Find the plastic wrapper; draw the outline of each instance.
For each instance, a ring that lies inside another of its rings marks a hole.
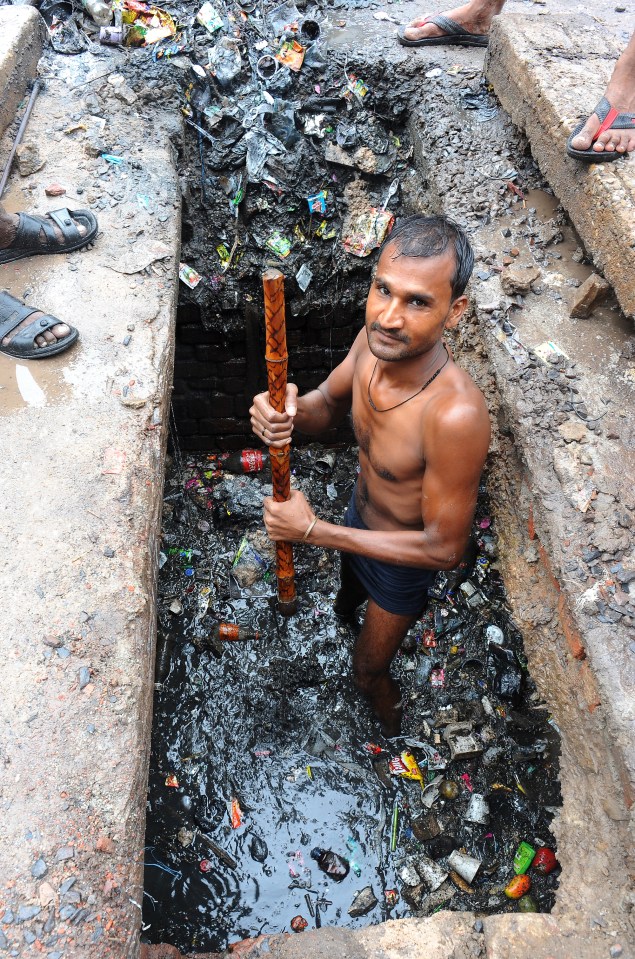
[[[243,820],[243,814],[238,799],[234,797],[229,805],[229,812],[232,828],[235,829],[239,828],[242,824]]]
[[[313,278],[313,274],[309,267],[305,264],[303,264],[296,274],[296,280],[301,291],[305,293]]]
[[[348,253],[361,258],[368,256],[372,251],[381,245],[394,223],[394,215],[386,210],[378,210],[373,208],[367,213],[361,214],[354,223],[351,234],[343,239],[343,247]]]
[[[412,753],[406,750],[389,761],[389,768],[392,774],[398,776],[420,782],[423,787],[423,775]]]
[[[326,212],[327,190],[322,190],[318,193],[307,197],[308,208],[311,213],[319,213],[323,214]]]
[[[213,33],[217,30],[223,28],[223,21],[215,7],[209,2],[205,2],[196,15],[197,22],[206,28],[209,33]]]
[[[267,18],[275,36],[278,37],[288,30],[295,30],[300,19],[300,14],[293,0],[289,0],[275,7],[268,13]]]
[[[176,26],[172,17],[168,12],[154,5],[136,0],[124,0],[121,10],[123,24],[128,25],[125,41],[127,46],[147,46],[176,34]]]
[[[202,276],[199,274],[191,267],[183,263],[179,263],[179,279],[187,285],[190,289],[194,289],[202,280]]]
[[[272,235],[266,242],[266,246],[280,258],[283,259],[289,255],[291,250],[291,241],[287,238],[281,235],[279,231],[275,231]]]
[[[300,71],[304,60],[305,52],[305,48],[295,40],[285,40],[281,45],[278,51],[275,55],[275,59],[294,72]]]
[[[240,74],[242,67],[242,60],[238,41],[228,37],[223,37],[208,53],[208,59],[209,65],[218,83],[223,87],[227,86]]]

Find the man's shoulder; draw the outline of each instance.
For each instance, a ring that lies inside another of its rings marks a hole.
[[[453,375],[444,388],[437,392],[433,401],[426,408],[425,427],[427,431],[432,427],[443,431],[462,434],[475,430],[489,436],[490,425],[488,408],[483,393],[468,373],[457,366],[453,366]]]

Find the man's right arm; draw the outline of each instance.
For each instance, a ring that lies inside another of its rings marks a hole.
[[[320,386],[301,397],[297,397],[297,387],[293,384],[288,385],[284,413],[278,413],[270,406],[268,392],[259,394],[255,397],[250,411],[253,433],[270,446],[281,447],[288,443],[294,428],[308,435],[318,435],[337,425],[351,409],[353,378],[358,355],[366,339],[365,331],[361,330],[345,360],[336,367]]]

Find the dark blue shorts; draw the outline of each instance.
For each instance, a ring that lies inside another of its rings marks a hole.
[[[433,584],[438,571],[396,565],[346,552],[346,558],[351,568],[370,596],[379,607],[393,614],[418,616],[426,606],[428,599],[428,590]],[[344,525],[351,528],[368,529],[359,515],[355,501],[356,487],[344,517]]]

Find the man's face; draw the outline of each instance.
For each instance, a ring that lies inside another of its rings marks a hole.
[[[441,338],[444,329],[456,326],[467,304],[465,295],[452,300],[451,284],[455,268],[454,254],[451,250],[437,257],[421,257],[393,256],[397,251],[393,244],[388,244],[381,255],[367,299],[365,324],[370,351],[379,359],[393,361],[409,359],[427,353]]]

